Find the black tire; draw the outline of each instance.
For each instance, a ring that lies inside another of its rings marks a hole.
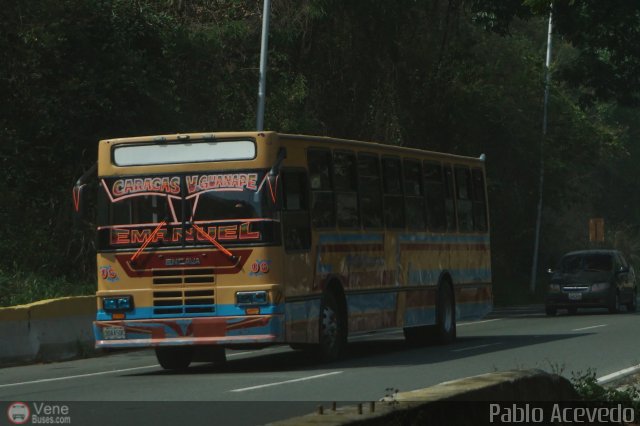
[[[182,347],[156,347],[155,351],[158,362],[165,370],[184,370],[189,366],[193,358],[194,351],[192,347]]]
[[[226,351],[224,347],[217,345],[206,345],[200,346],[201,345],[194,347],[194,353],[193,351],[192,361],[212,363],[216,365],[222,365],[226,363]]]
[[[290,343],[289,345],[293,350],[300,351],[309,352],[313,352],[315,348],[313,344],[303,343]]]
[[[424,346],[429,342],[430,332],[430,326],[416,326],[414,327],[408,327],[403,329],[405,340],[408,345],[415,347]]]
[[[576,315],[578,308],[576,307],[571,307],[566,310],[568,310],[568,314],[571,315]]]
[[[319,355],[322,361],[332,361],[341,358],[345,353],[347,342],[347,320],[345,311],[339,303],[335,292],[328,291],[323,294],[320,307],[319,330]]]
[[[447,283],[443,283],[440,287],[438,293],[438,301],[436,309],[436,326],[435,335],[436,343],[441,344],[447,344],[454,341],[457,333],[456,328],[455,302],[451,285]]]
[[[610,297],[610,302],[608,306],[609,313],[614,314],[619,312],[620,310],[620,297],[618,292],[616,291],[614,295]]]
[[[557,312],[557,310],[555,307],[546,305],[548,306],[545,306],[545,312],[547,316],[556,316]]]
[[[635,291],[633,291],[631,300],[626,306],[628,312],[636,312],[637,308],[637,295]]]

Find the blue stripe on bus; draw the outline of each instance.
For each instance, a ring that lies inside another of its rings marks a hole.
[[[360,242],[383,242],[384,236],[383,234],[320,234],[319,237],[319,243],[337,243]]]
[[[424,308],[420,307],[405,308],[404,321],[404,327],[418,326],[425,325],[431,325],[435,324],[436,318],[436,313],[435,307]]]
[[[176,318],[209,317],[232,316],[246,316],[245,307],[239,307],[235,305],[215,304],[217,305],[206,305],[202,306],[188,305],[163,306],[159,307],[137,307],[131,312],[126,312],[126,320],[143,319]],[[260,315],[284,314],[284,304],[278,305],[268,305],[260,306]],[[99,309],[96,317],[98,321],[108,321],[112,320],[111,314],[107,313],[102,309]],[[209,307],[213,308],[213,312],[184,313],[185,308],[198,308],[200,307],[208,308]],[[182,309],[183,313],[154,314],[154,309]]]
[[[442,243],[489,243],[490,239],[489,235],[431,235],[409,234],[402,234],[398,236],[399,242],[419,242]]]
[[[286,321],[299,321],[316,320],[319,318],[320,302],[320,298],[314,299],[286,303]]]
[[[347,302],[349,315],[356,315],[366,313],[372,313],[384,311],[395,311],[397,304],[397,292],[385,292],[383,293],[371,293],[365,294],[347,295]]]
[[[422,242],[445,243],[489,243],[490,239],[489,235],[431,235],[409,234],[399,234],[397,239],[401,242]],[[383,242],[384,238],[384,234],[346,234],[321,234],[319,237],[319,243],[335,243],[358,242]]]

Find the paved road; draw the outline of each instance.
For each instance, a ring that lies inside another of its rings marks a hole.
[[[228,351],[228,364],[222,367],[196,363],[185,373],[164,372],[157,364],[153,352],[147,350],[116,353],[96,358],[56,363],[0,369],[0,401],[49,401],[68,402],[76,416],[72,424],[85,424],[77,419],[98,418],[109,424],[117,417],[132,420],[132,424],[150,424],[154,416],[159,423],[179,421],[185,424],[255,424],[310,412],[320,403],[336,401],[340,404],[378,400],[393,389],[407,391],[477,374],[517,368],[538,368],[567,376],[594,368],[597,377],[608,377],[623,369],[640,364],[639,314],[622,313],[612,316],[605,311],[595,310],[572,316],[545,317],[541,307],[499,309],[483,321],[458,323],[458,340],[452,345],[409,348],[405,344],[400,331],[355,339],[350,346],[349,358],[339,362],[320,364],[287,347],[277,347],[256,351]],[[111,401],[137,401],[133,404],[109,403]],[[188,401],[211,401],[207,405]],[[0,414],[0,426],[7,418]]]

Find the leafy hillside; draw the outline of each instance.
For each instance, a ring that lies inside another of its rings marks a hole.
[[[99,138],[196,131],[249,130],[255,126],[262,4],[261,0],[6,0],[0,10],[0,216],[0,306],[26,302],[43,297],[93,291],[95,273],[93,239],[90,228],[77,229],[71,219],[71,186],[95,160]],[[272,4],[265,129],[360,139],[476,156],[487,154],[495,293],[498,302],[532,300],[528,294],[537,206],[548,8],[544,1],[377,0],[278,0]],[[588,246],[587,222],[590,217],[604,217],[608,242],[634,256],[640,253],[638,226],[640,197],[636,197],[639,109],[639,6],[630,1],[581,1],[557,1],[548,137],[544,140],[545,178],[540,271],[546,269],[564,250]]]

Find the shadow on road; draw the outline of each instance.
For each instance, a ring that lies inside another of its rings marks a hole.
[[[328,363],[322,362],[311,352],[289,350],[288,346],[272,347],[263,351],[258,350],[242,358],[228,358],[227,364],[194,363],[185,371],[169,371],[159,370],[141,373],[133,373],[127,376],[148,376],[172,374],[181,375],[236,373],[257,373],[325,370],[330,369],[399,366],[438,364],[444,361],[467,358],[518,348],[581,337],[593,333],[584,331],[553,334],[503,335],[469,336],[458,337],[454,344],[446,345],[429,345],[421,347],[410,346],[405,342],[401,330],[396,333],[362,336],[363,340],[349,343],[348,352],[344,359]],[[561,310],[558,317],[545,317],[543,305],[531,305],[519,307],[497,308],[486,319],[507,318],[513,320],[539,318],[548,321],[561,321],[565,318],[587,316],[611,316],[606,309],[582,309],[571,315]],[[614,315],[636,315],[640,313],[622,312]]]
[[[453,345],[432,345],[416,348],[406,344],[401,333],[397,337],[349,343],[346,358],[329,363],[319,361],[312,353],[284,349],[275,353],[267,351],[257,351],[245,358],[231,358],[223,365],[195,363],[185,371],[156,371],[131,374],[127,376],[148,376],[172,374],[183,375],[234,373],[261,373],[291,371],[305,371],[367,367],[406,366],[435,364],[450,360],[472,357],[517,348],[580,337],[590,333],[575,333],[543,335],[500,335],[465,337],[459,337]]]

